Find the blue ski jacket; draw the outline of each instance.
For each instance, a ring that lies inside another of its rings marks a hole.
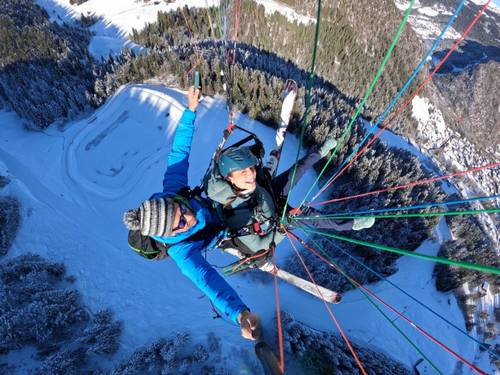
[[[196,215],[197,223],[187,231],[170,237],[164,237],[152,236],[156,240],[173,246],[168,249],[168,254],[176,263],[184,275],[188,277],[210,299],[217,309],[234,322],[237,323],[237,316],[244,310],[249,310],[232,287],[226,281],[207,261],[202,254],[203,247],[213,248],[219,237],[218,233],[214,234],[212,239],[206,239],[193,242],[186,239],[202,229],[209,224],[221,224],[207,199],[192,199],[188,200]],[[163,181],[163,192],[154,194],[150,199],[154,198],[175,196],[183,188],[188,187],[188,178],[189,158],[193,135],[195,128],[194,124],[196,117],[196,113],[186,108],[183,113],[175,133],[171,150],[168,156],[167,169]]]

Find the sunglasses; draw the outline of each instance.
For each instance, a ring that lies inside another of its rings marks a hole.
[[[179,203],[178,204],[180,210],[180,214],[179,221],[177,227],[172,230],[173,231],[174,231],[185,228],[187,224],[187,221],[184,215],[188,212],[188,210],[183,204]]]

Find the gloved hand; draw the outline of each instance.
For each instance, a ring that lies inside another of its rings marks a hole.
[[[337,141],[333,138],[328,138],[318,151],[322,157],[326,157],[336,146],[337,145]]]
[[[375,217],[367,217],[363,218],[360,218],[354,219],[354,221],[352,229],[356,231],[370,228],[374,225],[375,221]]]
[[[241,333],[244,338],[252,340],[256,340],[260,338],[261,330],[261,325],[260,318],[256,315],[247,310],[243,310],[245,311],[241,312],[237,319],[241,329]]]

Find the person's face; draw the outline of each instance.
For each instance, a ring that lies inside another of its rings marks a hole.
[[[176,235],[176,234],[185,232],[195,225],[196,225],[197,221],[196,217],[193,211],[188,207],[181,203],[175,202],[175,213],[173,222],[173,226],[172,235]]]
[[[231,172],[227,177],[230,182],[239,189],[245,193],[249,193],[253,192],[256,188],[256,170],[254,166],[251,166],[237,171]]]

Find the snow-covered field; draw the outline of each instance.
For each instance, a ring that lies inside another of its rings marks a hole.
[[[166,261],[155,263],[144,261],[127,248],[125,228],[121,222],[122,213],[160,189],[169,146],[184,105],[184,92],[157,85],[147,84],[124,86],[98,110],[84,119],[38,133],[24,131],[20,119],[10,112],[1,111],[0,156],[0,171],[13,180],[1,193],[17,195],[23,206],[23,223],[18,236],[6,258],[11,258],[29,251],[66,264],[69,274],[76,276],[76,285],[83,294],[85,304],[95,311],[109,306],[124,325],[121,348],[114,360],[128,356],[136,348],[174,331],[187,330],[202,341],[212,331],[222,338],[223,357],[234,364],[236,373],[242,370],[240,349],[253,350],[253,344],[240,338],[238,328],[220,319],[214,321],[208,300],[182,275],[173,262]],[[139,28],[155,19],[157,9],[168,7],[164,2],[145,6],[129,0],[114,3],[91,0],[78,7],[69,5],[69,0],[38,0],[57,21],[90,11],[104,17],[105,23],[94,26],[93,51],[98,55],[109,49],[116,51],[131,42],[125,37],[132,27]],[[331,307],[350,338],[385,353],[412,367],[420,357],[357,291],[346,293],[342,303]],[[491,373],[485,354],[480,355],[477,346],[460,333],[435,318],[389,285],[378,283],[369,288],[382,298],[458,352]],[[390,279],[457,325],[464,328],[464,320],[453,295],[436,292],[432,275],[433,264],[406,257],[398,262],[400,271]],[[192,185],[198,184],[227,122],[224,98],[204,98],[200,105],[190,163],[189,178]],[[313,328],[335,332],[335,327],[321,301],[284,283],[279,283],[281,307]],[[269,330],[275,310],[273,283],[257,283],[244,276],[234,276],[229,281],[252,310],[260,314]],[[399,326],[445,374],[452,374],[458,362],[408,325],[398,321]],[[238,116],[236,122],[260,135],[268,151],[273,143],[274,135],[272,130],[244,116]],[[427,241],[416,251],[434,255],[447,234],[442,222],[434,238]],[[288,135],[280,168],[290,167],[294,159],[298,141]],[[315,179],[313,172],[309,172],[294,192],[290,203],[296,204]],[[229,256],[213,251],[208,261],[220,265],[233,261]],[[292,249],[284,242],[278,249],[278,260],[282,260]],[[188,3],[176,1],[171,7]],[[148,316],[147,321],[136,316]],[[422,373],[433,373],[422,368]]]

